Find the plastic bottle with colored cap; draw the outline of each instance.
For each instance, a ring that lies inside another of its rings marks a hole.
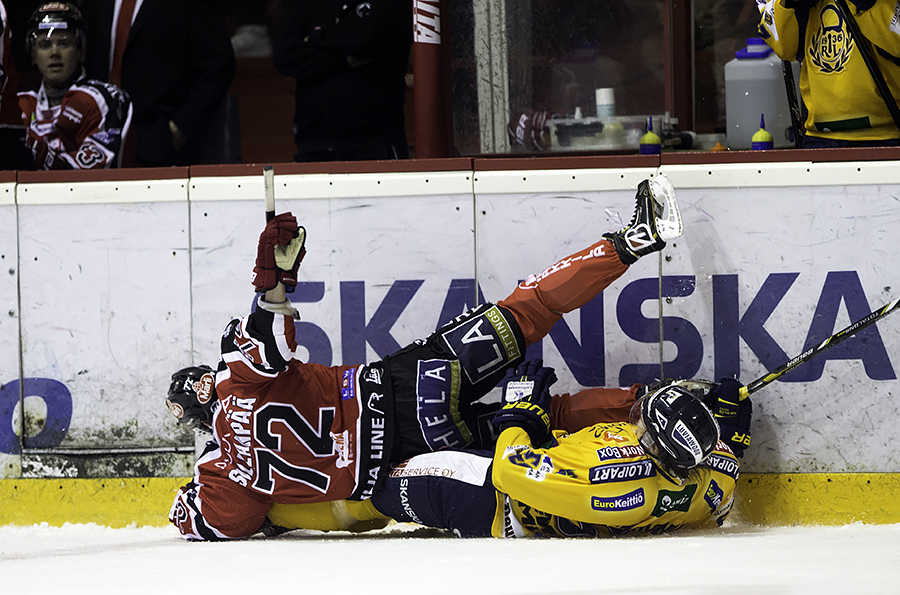
[[[652,118],[648,118],[648,132],[643,135],[640,140],[640,154],[661,154],[661,139],[657,134],[653,132],[653,122]]]
[[[735,58],[724,65],[725,91],[725,108],[727,145],[733,150],[744,150],[751,149],[752,138],[757,129],[758,117],[761,112],[766,114],[767,130],[772,134],[776,148],[788,148],[794,145],[786,133],[791,126],[790,111],[785,90],[784,74],[781,60],[761,38],[749,38],[745,47],[735,53]],[[792,65],[795,81],[799,81],[799,64],[795,61]]]
[[[766,130],[764,114],[761,114],[760,123],[760,128],[752,137],[751,146],[752,150],[766,150],[773,149],[774,145],[774,140],[772,135]]]

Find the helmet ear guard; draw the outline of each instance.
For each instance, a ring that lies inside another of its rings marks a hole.
[[[218,402],[215,389],[215,371],[208,366],[185,367],[172,375],[166,403],[169,410],[180,422],[195,430],[211,431],[214,407]]]

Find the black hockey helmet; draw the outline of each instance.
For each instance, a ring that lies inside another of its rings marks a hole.
[[[179,421],[194,429],[209,431],[212,426],[213,412],[213,407],[217,402],[215,387],[215,372],[210,366],[184,367],[172,375],[166,403],[169,410]]]
[[[638,399],[632,408],[630,416],[631,423],[639,427],[639,438],[645,449],[666,465],[676,470],[687,470],[703,463],[716,447],[721,432],[713,414],[701,400],[683,387],[676,385],[668,385]]]
[[[86,47],[87,24],[78,8],[70,2],[45,2],[34,11],[26,26],[26,41],[29,50],[32,50],[37,39],[41,37],[47,37],[55,30],[64,30],[70,32],[74,37],[79,49]]]

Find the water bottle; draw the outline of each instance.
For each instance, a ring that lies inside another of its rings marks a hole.
[[[790,134],[791,120],[781,61],[761,38],[749,38],[746,47],[735,53],[736,58],[725,64],[727,144],[731,150],[751,149],[752,138],[759,128],[760,113],[765,114],[767,129],[772,135],[775,148],[794,147]],[[799,64],[793,63],[795,71],[795,81],[799,79]]]

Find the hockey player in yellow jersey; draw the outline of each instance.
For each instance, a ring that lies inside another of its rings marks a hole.
[[[900,28],[897,23],[900,12],[900,3],[896,0],[848,0],[848,7],[866,41],[853,38],[835,0],[757,0],[762,14],[758,33],[782,60],[801,62],[799,85],[802,99],[808,111],[804,122],[805,136],[802,146],[806,148],[849,146],[900,145],[900,132],[879,92],[861,53],[867,47],[886,82],[895,103],[900,94]]]
[[[731,508],[739,466],[733,451],[719,439],[719,426],[713,413],[685,386],[702,386],[695,383],[672,383],[644,393],[632,406],[628,422],[596,424],[574,433],[554,430],[547,439],[540,436],[546,431],[544,421],[527,415],[544,400],[529,390],[540,390],[546,370],[533,362],[517,370],[528,396],[506,403],[495,420],[502,429],[493,458],[492,479],[502,505],[491,528],[493,537],[548,536],[596,536],[641,532],[660,533],[684,527],[714,526],[723,520]],[[728,383],[729,399],[737,403],[737,382]],[[715,401],[722,399],[722,384],[710,393]],[[511,392],[509,382],[503,392],[507,401]]]
[[[731,510],[739,469],[738,456],[749,443],[750,400],[738,401],[739,382],[724,378],[719,384],[702,381],[673,381],[624,389],[595,389],[551,399],[549,389],[556,375],[538,361],[524,363],[503,381],[503,405],[493,421],[500,431],[495,452],[443,451],[419,455],[392,468],[383,489],[367,502],[337,502],[316,508],[275,504],[269,514],[269,531],[301,528],[327,530],[365,530],[391,519],[450,530],[462,537],[584,537],[667,532],[682,528],[716,527]],[[582,400],[588,396],[596,418],[609,418],[608,411],[620,411],[623,403],[632,403],[628,421],[598,423],[572,433],[560,429],[549,432],[550,410],[559,411],[558,399]]]

